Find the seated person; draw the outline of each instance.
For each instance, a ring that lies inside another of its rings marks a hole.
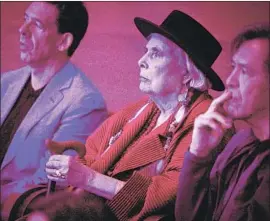
[[[195,121],[191,145],[189,150],[185,155],[184,163],[179,180],[179,185],[175,213],[178,221],[202,221],[206,220],[225,221],[270,221],[270,168],[269,97],[270,88],[269,79],[270,64],[269,51],[270,30],[268,24],[250,27],[238,35],[233,42],[232,71],[227,80],[227,91],[222,95],[213,101],[207,112],[199,116]],[[212,154],[219,144],[224,134],[225,130],[231,126],[234,120],[244,120],[251,128],[241,130],[235,134],[218,157]]]
[[[185,13],[178,11],[173,11],[160,26],[154,24],[142,18],[135,18],[135,23],[140,32],[147,38],[146,52],[138,62],[140,69],[140,90],[149,96],[113,115],[86,140],[86,155],[84,159],[84,164],[73,157],[60,155],[52,155],[46,165],[48,179],[75,187],[74,197],[78,195],[82,197],[90,193],[103,198],[105,204],[119,220],[158,220],[163,219],[170,220],[174,219],[174,206],[179,174],[182,167],[183,156],[190,144],[194,121],[195,117],[207,110],[212,100],[208,92],[209,88],[220,91],[224,89],[223,83],[211,67],[221,51],[221,47],[218,41],[200,24]],[[54,210],[56,215],[60,213],[65,213],[68,220],[83,204],[72,203],[74,208],[67,213],[65,208],[69,207],[71,198],[67,192],[67,198],[63,197],[61,201],[64,207],[60,211],[49,204],[32,213],[29,219],[37,219],[43,216],[47,219],[54,220],[49,218]],[[51,148],[60,148],[64,145],[69,146],[72,142],[59,143],[51,141],[47,144]],[[63,192],[59,192],[52,196],[41,200],[49,201]],[[229,136],[224,138],[220,146],[224,146]],[[88,208],[87,202],[84,209]]]
[[[21,60],[28,66],[1,74],[1,126],[0,130],[1,138],[0,158],[1,172],[1,204],[15,193],[23,193],[32,185],[48,182],[45,171],[45,164],[49,157],[45,142],[48,138],[57,141],[63,141],[69,139],[85,142],[87,137],[106,119],[107,115],[106,105],[101,94],[93,84],[70,60],[72,56],[86,32],[88,24],[88,13],[82,2],[33,2],[26,10],[23,23],[19,30],[20,36],[20,52]]]

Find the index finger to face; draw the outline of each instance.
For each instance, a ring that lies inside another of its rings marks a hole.
[[[220,107],[227,101],[232,98],[232,93],[229,91],[225,91],[222,95],[213,100],[213,101],[210,106],[208,110],[211,111],[215,111]]]

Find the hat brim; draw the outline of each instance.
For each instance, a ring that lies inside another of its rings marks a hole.
[[[210,67],[208,67],[200,63],[199,59],[196,59],[192,53],[188,51],[189,50],[185,47],[184,42],[181,42],[168,32],[159,26],[143,18],[137,17],[134,20],[135,25],[145,38],[147,38],[150,34],[155,33],[161,34],[172,41],[180,47],[189,55],[192,60],[196,65],[206,76],[210,81],[212,85],[212,89],[216,91],[224,91],[225,87],[222,81],[215,71]]]

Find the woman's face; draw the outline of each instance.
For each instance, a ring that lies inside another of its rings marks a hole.
[[[175,44],[166,38],[161,35],[157,34],[152,34],[146,46],[146,52],[143,56],[138,62],[140,69],[140,84],[139,86],[141,91],[149,95],[164,97],[173,94],[180,94],[182,86],[182,82],[183,74],[186,73],[185,56],[184,52]]]

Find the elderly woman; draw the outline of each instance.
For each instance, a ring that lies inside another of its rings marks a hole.
[[[46,171],[49,179],[58,182],[66,183],[76,188],[73,194],[81,192],[82,190],[103,198],[106,205],[119,220],[158,220],[163,219],[172,220],[174,215],[174,203],[176,195],[179,174],[181,170],[184,154],[190,145],[193,126],[195,117],[207,110],[212,100],[207,92],[209,88],[220,91],[224,89],[224,85],[211,66],[221,52],[221,47],[217,40],[203,27],[191,17],[180,11],[173,11],[160,26],[154,24],[142,18],[135,18],[135,24],[140,31],[147,39],[146,52],[138,62],[140,69],[140,90],[149,96],[110,117],[94,134],[89,137],[86,143],[86,154],[83,161],[73,157],[61,155],[52,155],[46,165]],[[53,149],[75,145],[71,142],[57,143],[52,141],[47,144]],[[61,201],[61,212],[55,208],[55,214],[63,214],[65,205],[73,197],[64,197]],[[42,208],[43,216],[49,220],[54,220],[51,215],[46,214],[46,208]],[[32,213],[30,220],[37,220],[41,213]],[[73,212],[67,212],[65,220],[70,220]],[[73,203],[75,212],[77,203]],[[224,138],[221,148],[226,143]]]

